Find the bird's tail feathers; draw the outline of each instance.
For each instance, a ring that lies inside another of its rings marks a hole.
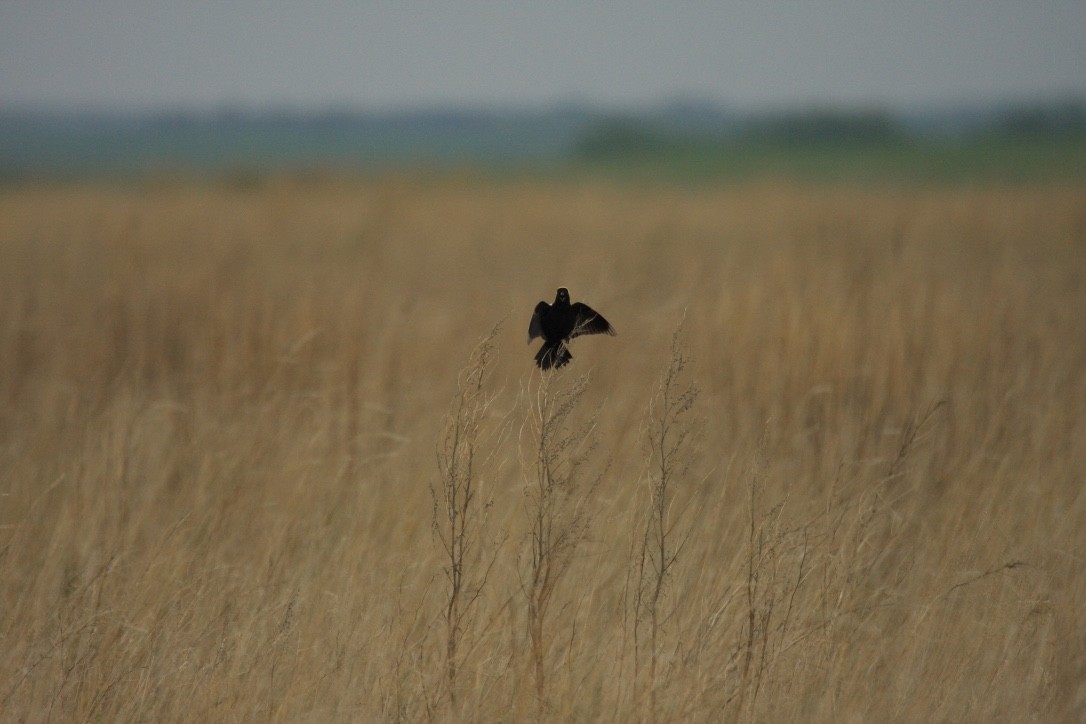
[[[535,360],[537,364],[541,369],[546,370],[553,368],[559,368],[569,363],[573,356],[563,342],[545,342],[535,356]]]

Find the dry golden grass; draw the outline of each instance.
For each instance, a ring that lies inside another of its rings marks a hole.
[[[862,189],[758,185],[694,188],[437,178],[273,181],[246,188],[184,183],[125,187],[8,187],[0,192],[0,715],[5,721],[522,720],[1082,720],[1086,709],[1086,189],[1065,187]],[[561,284],[608,316],[620,336],[577,339],[571,366],[542,381],[525,340],[531,307]],[[467,536],[454,629],[444,474],[471,457]],[[695,385],[700,392],[686,410],[661,403],[669,364],[679,394]],[[488,361],[468,361],[473,348],[504,317]],[[448,447],[459,413],[470,449]],[[549,575],[543,612],[533,574]],[[539,538],[538,520],[569,537]],[[669,469],[659,456],[682,437]],[[670,342],[685,313],[676,358]]]

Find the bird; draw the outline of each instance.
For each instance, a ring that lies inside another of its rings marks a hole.
[[[539,336],[545,341],[535,356],[535,363],[543,370],[563,367],[573,358],[568,348],[568,342],[575,337],[588,334],[608,334],[613,336],[618,333],[605,318],[586,304],[579,302],[571,304],[568,289],[563,287],[558,288],[553,305],[541,300],[536,306],[530,322],[528,333],[528,343]]]

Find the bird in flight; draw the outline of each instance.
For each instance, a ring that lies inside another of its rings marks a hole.
[[[528,331],[528,343],[539,336],[545,341],[535,357],[536,364],[543,370],[562,367],[573,358],[567,346],[571,339],[581,335],[606,333],[612,336],[618,334],[606,319],[586,304],[579,302],[571,304],[568,291],[564,286],[558,289],[554,304],[548,304],[544,301],[540,301],[535,308]]]

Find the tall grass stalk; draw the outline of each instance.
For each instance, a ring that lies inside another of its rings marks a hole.
[[[689,538],[691,527],[680,528],[684,512],[694,499],[688,489],[682,499],[676,496],[678,486],[690,487],[690,481],[686,479],[696,451],[698,421],[691,416],[700,391],[695,383],[686,381],[685,372],[690,360],[681,343],[682,321],[672,335],[669,361],[649,402],[644,429],[644,436],[648,450],[648,495],[639,549],[635,560],[636,580],[633,592],[633,630],[635,665],[635,678],[639,678],[643,621],[648,627],[647,659],[648,663],[646,688],[649,694],[649,720],[657,720],[657,691],[660,684],[661,644],[662,628],[668,618],[664,604],[673,568]]]
[[[486,385],[492,372],[496,353],[496,341],[502,326],[500,322],[476,346],[458,380],[458,388],[445,419],[444,428],[437,452],[439,480],[431,485],[434,536],[441,550],[446,587],[442,616],[445,625],[444,650],[447,692],[450,704],[455,709],[457,697],[457,678],[460,668],[460,649],[474,609],[496,563],[500,541],[488,537],[487,515],[493,503],[491,491],[484,488],[485,477],[492,469],[508,428],[500,419],[496,424],[491,420],[496,393],[487,391]]]
[[[603,472],[591,470],[592,456],[597,447],[596,426],[598,411],[580,422],[574,414],[588,386],[589,379],[586,374],[567,382],[562,374],[544,374],[529,387],[527,416],[520,434],[522,468],[526,478],[524,491],[527,522],[526,550],[519,565],[520,586],[525,600],[530,659],[538,710],[543,713],[547,708],[547,655],[549,644],[547,625],[550,606],[579,546],[587,535],[591,522],[592,496],[603,478]]]

